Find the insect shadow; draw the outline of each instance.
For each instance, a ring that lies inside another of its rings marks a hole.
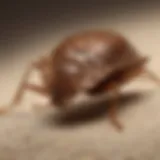
[[[77,107],[67,111],[63,112],[58,112],[57,114],[49,116],[47,116],[47,124],[49,125],[53,125],[53,123],[57,126],[72,126],[83,125],[83,124],[95,121],[99,119],[105,118],[107,115],[108,110],[111,99],[109,99],[105,98],[100,101],[89,104],[82,104]],[[119,113],[119,109],[123,109],[123,112],[126,108],[126,107],[134,103],[136,103],[142,100],[144,100],[145,97],[146,99],[146,94],[138,92],[130,92],[132,93],[121,94],[119,101],[118,111]]]

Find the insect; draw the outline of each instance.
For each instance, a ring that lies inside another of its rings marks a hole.
[[[130,44],[126,38],[119,33],[112,30],[103,31],[101,30],[82,31],[74,34],[64,39],[50,54],[40,58],[36,61],[30,64],[23,77],[20,85],[10,106],[15,106],[21,101],[26,89],[36,92],[48,97],[53,104],[62,109],[63,109],[80,93],[85,93],[89,95],[96,95],[105,93],[109,92],[113,92],[115,96],[109,107],[109,116],[112,123],[119,129],[123,128],[120,122],[117,117],[117,106],[120,93],[120,88],[125,84],[126,84],[134,78],[142,74],[146,74],[154,81],[159,83],[160,81],[156,76],[145,67],[148,61],[148,57],[143,56]],[[41,86],[34,84],[30,84],[27,82],[29,75],[33,69],[37,69],[41,74],[43,85]],[[2,109],[1,113],[6,112],[10,109]]]

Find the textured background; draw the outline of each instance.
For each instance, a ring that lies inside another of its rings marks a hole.
[[[137,79],[126,87],[119,112],[119,118],[125,127],[124,133],[119,133],[108,123],[106,107],[100,105],[91,107],[86,110],[70,113],[58,124],[55,118],[55,109],[50,112],[50,108],[43,108],[35,109],[34,104],[46,103],[46,99],[30,92],[27,92],[22,103],[15,111],[0,117],[0,160],[52,160],[122,160],[159,160],[160,156],[159,149],[160,151],[160,102],[159,98],[160,90],[158,86],[144,77]],[[151,60],[147,67],[160,77],[159,52],[160,32],[159,3],[153,1],[150,3],[146,1],[135,2],[126,1],[122,1],[103,2],[98,4],[94,1],[86,3],[80,2],[76,4],[71,3],[63,4],[59,2],[51,3],[47,2],[41,3],[19,2],[12,4],[2,4],[1,14],[0,43],[1,62],[0,67],[0,86],[1,90],[0,94],[2,106],[9,102],[28,63],[40,55],[50,52],[59,42],[64,37],[75,31],[88,28],[101,28],[103,29],[112,28],[124,34],[142,54],[150,56]]]

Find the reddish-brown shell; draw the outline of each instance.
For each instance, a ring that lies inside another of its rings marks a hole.
[[[53,68],[55,75],[55,85],[53,91],[55,94],[55,99],[58,103],[70,98],[77,92],[86,91],[90,90],[94,88],[105,79],[109,77],[112,73],[116,73],[118,70],[122,70],[134,65],[143,59],[134,49],[125,38],[121,35],[112,31],[83,31],[85,32],[78,33],[66,38],[54,51],[53,60],[53,64],[54,64]]]

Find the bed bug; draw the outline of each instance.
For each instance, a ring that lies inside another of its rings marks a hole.
[[[115,97],[109,107],[109,115],[111,121],[117,128],[121,129],[122,125],[119,121],[117,117],[117,105],[121,87],[126,84],[134,78],[142,74],[146,73],[151,79],[155,81],[160,82],[160,80],[145,67],[148,61],[148,57],[142,56],[130,43],[126,38],[119,33],[112,30],[103,31],[101,30],[88,30],[72,34],[72,35],[65,38],[50,54],[40,58],[36,61],[30,64],[29,67],[24,74],[22,81],[10,106],[15,106],[21,101],[24,91],[28,89],[44,95],[45,96],[49,97],[50,101],[62,110],[66,108],[67,104],[72,103],[73,99],[80,93],[85,93],[89,95],[97,95],[109,92],[113,92]],[[33,69],[39,70],[42,76],[43,86],[39,86],[35,84],[30,84],[27,82],[29,75]],[[2,110],[2,113],[8,110]]]

